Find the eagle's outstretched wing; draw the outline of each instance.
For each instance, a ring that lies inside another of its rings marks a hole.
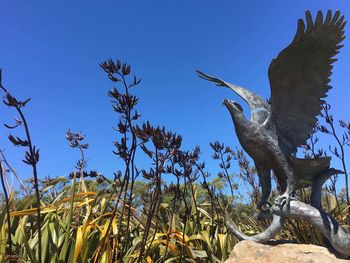
[[[305,144],[317,120],[316,116],[320,113],[327,91],[332,87],[328,85],[333,63],[337,60],[333,58],[342,46],[340,44],[344,38],[344,28],[346,23],[343,16],[341,18],[338,10],[333,17],[330,10],[323,21],[322,11],[318,12],[315,22],[313,22],[310,12],[306,10],[306,28],[303,20],[299,18],[297,31],[292,43],[286,48],[272,61],[268,71],[271,88],[271,110],[270,115],[265,124],[267,126],[272,124],[276,129],[281,147],[286,154],[295,153],[297,147]]]
[[[218,86],[228,87],[232,90],[238,95],[245,101],[246,101],[250,108],[251,114],[251,120],[255,123],[260,124],[264,123],[268,115],[270,110],[270,106],[267,101],[262,98],[254,93],[248,90],[220,79],[208,75],[198,70],[196,70],[199,76],[204,79],[214,83]]]

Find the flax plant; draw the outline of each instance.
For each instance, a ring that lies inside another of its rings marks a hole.
[[[9,262],[14,262],[16,261],[12,260],[13,254],[14,254],[12,246],[13,245],[12,240],[11,234],[12,230],[11,227],[10,208],[9,199],[5,183],[4,179],[3,168],[1,161],[0,164],[0,173],[1,183],[5,198],[5,204],[6,212],[7,224],[8,230],[7,228],[8,236],[7,240],[8,246],[7,256],[9,260]]]
[[[37,164],[39,160],[39,151],[32,143],[32,142],[27,121],[22,110],[31,99],[27,99],[23,101],[18,100],[9,93],[9,92],[4,86],[2,82],[2,71],[0,68],[0,88],[5,94],[5,100],[3,101],[7,106],[15,108],[17,112],[20,116],[20,120],[16,119],[16,123],[13,125],[4,125],[9,129],[14,129],[18,127],[23,125],[25,131],[26,139],[23,139],[9,135],[9,140],[16,146],[25,147],[28,149],[25,154],[25,159],[23,162],[31,166],[33,172],[35,193],[36,197],[37,224],[38,240],[38,262],[41,263],[42,246],[41,223],[40,200],[40,193],[39,189],[38,180]]]
[[[335,140],[336,144],[332,146],[329,146],[329,150],[336,158],[340,160],[342,165],[342,169],[344,173],[345,181],[345,190],[346,200],[348,208],[348,221],[350,225],[350,206],[349,183],[349,175],[347,169],[345,150],[345,147],[350,147],[350,124],[344,120],[340,120],[339,124],[342,129],[344,129],[343,134],[339,135],[335,126],[333,115],[330,112],[331,106],[327,103],[322,106],[322,111],[320,115],[325,121],[329,128],[324,125],[319,125],[318,129],[323,133],[331,135]],[[331,179],[335,180],[332,182],[334,186],[336,182],[337,175]],[[336,191],[335,185],[332,190]]]

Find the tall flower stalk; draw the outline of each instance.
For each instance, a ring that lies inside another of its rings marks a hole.
[[[350,223],[350,206],[349,183],[349,175],[347,170],[345,150],[345,146],[350,146],[350,124],[343,120],[339,120],[339,126],[345,130],[342,135],[339,135],[336,129],[333,116],[330,112],[331,106],[327,103],[322,106],[322,111],[320,115],[325,121],[329,128],[324,125],[319,125],[318,129],[323,133],[331,135],[335,139],[336,143],[333,147],[329,145],[329,149],[332,154],[341,161],[342,167],[344,173],[345,181],[345,188],[346,200],[348,208],[348,219]],[[336,181],[336,176],[335,179]]]
[[[40,194],[38,180],[37,164],[39,160],[39,151],[32,143],[28,124],[26,119],[22,110],[30,100],[30,98],[23,101],[18,100],[10,94],[8,90],[3,86],[2,79],[2,71],[0,68],[0,89],[5,93],[5,97],[4,102],[7,106],[15,108],[21,119],[16,119],[16,123],[13,125],[4,125],[9,129],[14,129],[20,126],[24,127],[26,139],[22,139],[18,137],[15,138],[13,135],[9,135],[9,140],[16,146],[23,147],[27,148],[23,162],[31,166],[34,179],[34,183],[35,193],[37,205],[36,209],[37,213],[37,220],[38,242],[38,262],[41,263],[42,247],[41,219],[40,198]]]

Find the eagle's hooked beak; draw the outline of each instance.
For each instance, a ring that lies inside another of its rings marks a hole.
[[[223,102],[223,103],[230,112],[239,111],[239,112],[243,112],[243,109],[241,105],[236,102],[226,99]]]

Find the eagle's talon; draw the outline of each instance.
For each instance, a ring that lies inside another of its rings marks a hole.
[[[275,205],[280,207],[281,209],[286,205],[288,209],[290,207],[290,203],[291,199],[290,195],[287,193],[285,193],[281,195],[276,198],[274,202]]]
[[[271,208],[271,204],[267,201],[260,201],[257,206],[258,210],[261,211],[266,211],[270,209]]]
[[[278,206],[282,209],[286,204],[288,209],[290,208],[290,202],[293,201],[298,201],[298,200],[295,196],[294,192],[290,192],[292,193],[285,193],[277,197],[274,202],[274,205]]]

